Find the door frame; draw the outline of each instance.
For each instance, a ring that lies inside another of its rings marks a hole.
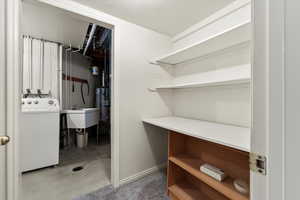
[[[266,177],[251,173],[252,183],[262,182],[263,184],[252,185],[253,189],[252,196],[253,200],[257,200],[262,199],[257,195],[264,196],[266,200],[280,200],[284,199],[284,166],[285,125],[284,106],[285,98],[284,94],[285,80],[284,72],[285,56],[284,48],[285,40],[285,0],[253,0],[252,12],[257,19],[253,18],[253,25],[255,33],[255,39],[253,45],[255,52],[253,59],[253,105],[253,114],[252,139],[257,144],[252,146],[252,150],[267,156],[267,167],[268,171]],[[7,176],[8,182],[8,196],[7,200],[18,200],[18,188],[20,177],[18,166],[18,117],[20,109],[20,49],[21,40],[20,31],[20,10],[21,0],[6,0],[7,4],[7,67],[7,85],[8,89],[7,94],[7,133],[12,139],[11,143],[7,146],[8,150],[7,161],[8,172]],[[119,20],[111,16],[96,10],[68,0],[36,0],[92,19],[107,26],[113,26],[113,58],[112,115],[112,183],[115,187],[119,187],[119,97],[120,37]],[[270,98],[275,95],[279,98]]]
[[[22,0],[6,0],[7,5],[6,8],[7,40],[6,44],[7,48],[7,82],[7,135],[11,138],[11,142],[7,146],[7,200],[19,200],[20,185],[21,179],[21,174],[19,168],[19,129],[19,119],[21,108],[21,76],[21,65],[22,61],[21,57],[22,49],[21,22]],[[91,8],[82,5],[78,3],[66,0],[35,0],[35,1],[59,8],[79,15],[91,19],[96,23],[112,30],[112,51],[111,64],[112,68],[111,109],[111,183],[116,188],[120,186],[119,171],[119,86],[120,52],[120,37],[119,20],[116,18]]]
[[[255,200],[284,200],[285,182],[284,176],[285,172],[285,84],[286,80],[285,73],[285,18],[286,13],[285,6],[286,0],[252,0],[253,45],[252,60],[252,122],[251,151],[267,157],[267,172],[266,176],[251,172],[251,197]]]
[[[89,18],[92,22],[112,30],[112,53],[111,60],[112,72],[111,103],[111,180],[112,186],[116,188],[120,186],[119,171],[119,103],[119,87],[120,51],[120,30],[118,21],[116,18],[94,9],[69,0],[59,0],[61,1],[53,0],[34,0],[40,3],[44,3],[50,6],[56,7],[83,17],[85,18]]]
[[[91,19],[95,23],[102,26],[112,30],[112,53],[111,60],[112,72],[111,103],[111,183],[115,188],[119,187],[119,131],[119,85],[120,53],[120,30],[118,22],[115,18],[111,16],[91,8],[72,1],[66,0],[59,0],[61,1],[53,0],[34,0],[40,3],[44,3],[50,6],[56,7],[61,9],[75,14],[82,17]]]
[[[19,151],[18,144],[18,135],[19,113],[21,105],[20,96],[20,86],[19,79],[20,69],[19,67],[21,62],[20,55],[19,45],[21,40],[19,32],[19,19],[20,15],[19,11],[20,1],[18,0],[6,0],[6,96],[6,108],[7,106],[6,115],[6,123],[7,135],[12,139],[7,145],[7,177],[7,200],[17,200],[19,193],[19,175],[20,177],[18,159],[19,161],[18,152]]]

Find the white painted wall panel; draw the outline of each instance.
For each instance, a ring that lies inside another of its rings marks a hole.
[[[75,82],[74,83],[74,92],[72,92],[72,87],[73,83],[74,82],[70,81],[63,80],[62,84],[64,85],[62,86],[63,92],[63,109],[71,109],[73,105],[74,106],[83,107],[95,107],[95,91],[96,77],[91,74],[90,69],[91,62],[88,58],[83,56],[82,54],[76,53],[72,53],[71,57],[71,61],[68,56],[68,61],[71,65],[71,76],[87,80],[89,83],[90,88],[89,95],[88,94],[87,86],[85,84],[83,87],[84,96],[86,104],[83,103],[81,95],[81,83]],[[69,103],[68,105],[67,98],[67,93],[66,88],[69,88]],[[66,73],[66,63],[64,62],[63,73]],[[66,55],[64,52],[63,58],[64,56],[64,61],[66,60]],[[68,54],[69,56],[69,51]]]
[[[173,112],[175,116],[187,117],[204,120],[249,127],[251,123],[251,107],[250,84],[242,84],[244,85],[221,86],[203,88],[181,89],[177,89],[173,91],[173,96],[172,100]],[[220,76],[224,79],[226,75],[228,78],[237,76],[241,74],[251,74],[249,66],[250,62],[250,51],[249,46],[244,46],[220,55],[196,61],[183,65],[176,66],[174,70],[174,76],[173,83],[185,83],[202,80],[208,80]]]
[[[121,21],[120,25],[121,37],[121,57],[120,80],[120,180],[149,168],[166,162],[167,156],[167,135],[163,134],[165,131],[142,123],[141,119],[146,117],[161,116],[171,115],[170,96],[170,92],[161,93],[151,92],[147,89],[160,81],[167,81],[171,79],[171,74],[167,69],[149,64],[149,62],[152,58],[164,53],[171,48],[170,38],[152,31],[146,29],[136,25]]]
[[[173,110],[175,116],[205,120],[222,123],[242,126],[249,127],[251,118],[250,99],[250,90],[249,86],[243,85],[239,86],[236,85],[232,86],[223,86],[202,88],[192,89],[179,89],[174,92],[173,100],[174,112]]]
[[[237,48],[231,51],[227,52],[207,58],[203,59],[197,60],[179,65],[174,68],[174,76],[173,83],[187,82],[196,80],[210,79],[214,75],[219,75],[214,73],[218,71],[228,71],[228,73],[240,71],[242,73],[246,72],[244,67],[236,67],[245,65],[250,64],[250,50],[248,45]],[[227,75],[230,76],[230,74]]]
[[[60,42],[66,45],[70,44],[75,47],[82,46],[83,44],[89,23],[85,21],[75,18],[67,12],[62,11],[62,10],[44,6],[41,6],[32,2],[25,1],[22,5],[23,10],[22,27],[23,34],[28,35],[39,38]]]

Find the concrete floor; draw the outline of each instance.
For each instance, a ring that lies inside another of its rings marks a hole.
[[[95,144],[89,144],[88,148],[78,149],[74,147],[69,149],[63,150],[60,153],[60,164],[56,167],[51,167],[30,172],[24,173],[22,176],[22,200],[70,200],[76,197],[98,190],[98,189],[110,184],[110,169],[111,165],[110,158],[110,145],[106,144],[97,145]],[[85,167],[81,171],[73,172],[72,169],[79,166]]]

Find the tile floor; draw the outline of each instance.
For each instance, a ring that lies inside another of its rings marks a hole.
[[[82,149],[78,149],[74,147],[60,151],[60,165],[25,173],[22,176],[22,200],[70,200],[81,195],[89,193],[97,190],[100,188],[110,184],[110,145],[106,144],[97,145],[90,142],[89,147]],[[83,170],[75,172],[71,170],[78,166],[84,166]]]

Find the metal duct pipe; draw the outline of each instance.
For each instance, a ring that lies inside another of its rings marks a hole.
[[[100,39],[99,46],[103,46],[102,45],[105,41],[109,33],[109,30],[107,29],[105,29],[103,34],[102,35]]]
[[[88,48],[92,41],[94,33],[95,33],[97,26],[98,25],[94,24],[92,26],[91,32],[90,32],[88,40],[86,46],[84,50],[83,55],[86,55]]]

